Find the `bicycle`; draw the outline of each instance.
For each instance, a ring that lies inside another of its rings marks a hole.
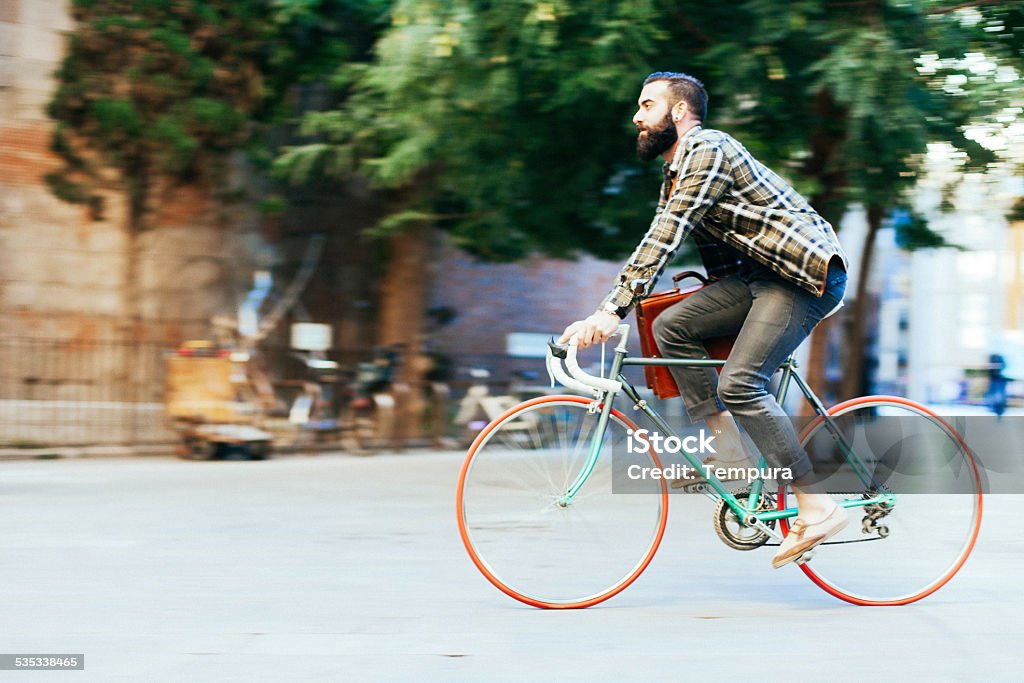
[[[545,395],[549,393],[528,383],[537,379],[536,373],[525,371],[514,372],[506,394],[491,394],[490,382],[492,374],[490,369],[482,367],[473,367],[468,369],[468,374],[472,379],[472,384],[458,403],[457,411],[452,420],[453,425],[458,428],[460,445],[468,448],[482,428],[505,413],[509,409],[521,403],[524,395]]]
[[[459,475],[456,499],[460,536],[474,564],[493,585],[516,600],[541,608],[584,608],[603,602],[630,586],[650,564],[664,536],[670,492],[664,476],[634,481],[623,473],[666,471],[655,449],[634,447],[639,425],[612,405],[621,393],[663,433],[684,442],[621,373],[626,366],[722,367],[725,360],[630,357],[626,348],[629,326],[621,324],[608,378],[589,374],[579,369],[575,345],[550,345],[546,362],[552,378],[585,396],[568,394],[539,397],[512,407],[482,430],[471,445]],[[799,374],[792,356],[782,364],[776,397],[781,404],[794,383],[816,413],[800,434],[802,445],[833,473],[840,490],[828,490],[848,512],[861,511],[861,521],[797,560],[798,567],[818,586],[841,600],[860,605],[903,605],[925,598],[946,584],[964,565],[980,530],[983,498],[978,465],[966,443],[946,422],[923,405],[895,396],[864,396],[827,409]],[[789,506],[789,484],[781,479],[775,489],[761,473],[732,490],[711,471],[705,481],[685,487],[715,501],[713,526],[721,541],[734,550],[752,550],[781,541],[798,510]],[[694,452],[682,450],[683,463],[699,469],[702,463]],[[762,457],[757,472],[767,472]]]

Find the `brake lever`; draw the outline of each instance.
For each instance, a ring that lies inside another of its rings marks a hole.
[[[560,344],[556,343],[553,338],[549,338],[548,346],[552,356],[563,360],[567,358],[568,352],[568,344]]]

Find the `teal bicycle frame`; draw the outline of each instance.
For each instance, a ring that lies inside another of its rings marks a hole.
[[[869,494],[840,501],[841,507],[852,508],[873,505],[892,507],[896,504],[896,495],[874,480],[869,469],[858,456],[821,401],[796,371],[797,363],[791,356],[779,367],[782,375],[775,397],[781,405],[786,398],[791,382],[795,383],[813,409],[823,420],[825,426]],[[615,349],[609,374],[617,379],[625,396],[667,435],[677,436],[665,420],[642,398],[621,372],[627,366],[706,367],[718,368],[725,364],[725,360],[707,359],[684,359],[629,357],[624,338]],[[781,536],[765,522],[795,517],[799,511],[793,506],[782,510],[759,511],[747,507],[736,498],[713,473],[707,472],[706,483],[715,493],[703,489],[704,493],[713,499],[722,498],[744,525],[754,527],[781,541]],[[616,391],[607,389],[594,401],[601,411],[585,464],[558,504],[563,507],[568,506],[592,473],[600,453]],[[751,490],[747,500],[756,505],[763,491],[764,481],[759,476],[751,481]],[[686,451],[681,451],[687,462],[699,472],[703,463],[696,455]],[[766,467],[763,455],[759,460],[758,469]]]

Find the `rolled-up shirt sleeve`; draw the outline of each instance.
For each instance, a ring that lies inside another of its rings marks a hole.
[[[698,141],[686,155],[681,166],[674,190],[665,205],[656,213],[646,234],[617,277],[615,285],[597,310],[617,312],[622,316],[631,309],[636,301],[648,295],[667,264],[678,250],[683,241],[700,222],[705,214],[732,185],[732,175],[730,165],[724,152],[719,146]]]

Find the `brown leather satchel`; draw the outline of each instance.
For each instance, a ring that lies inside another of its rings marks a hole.
[[[639,302],[635,307],[642,352],[644,357],[662,357],[653,336],[652,327],[655,318],[668,308],[710,285],[711,281],[696,271],[686,271],[673,276],[673,283],[677,283],[674,289],[652,294]],[[679,396],[680,392],[668,368],[664,366],[644,366],[645,377],[648,388],[652,389],[657,398],[663,399]],[[710,357],[714,359],[727,359],[737,337],[733,336],[705,339],[704,345]],[[689,277],[695,277],[702,283],[682,289],[678,285],[680,281]]]

